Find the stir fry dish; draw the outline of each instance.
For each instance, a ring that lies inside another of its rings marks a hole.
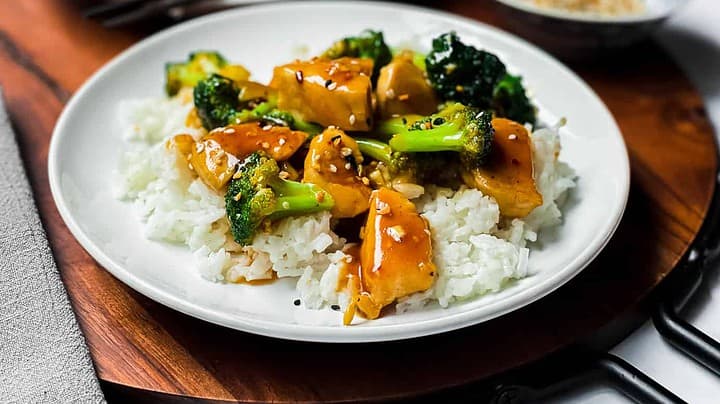
[[[427,52],[389,47],[382,32],[368,30],[328,43],[326,49],[315,56],[275,66],[267,84],[251,80],[251,72],[215,51],[195,51],[184,61],[165,65],[165,98],[128,102],[121,107],[129,143],[142,145],[124,154],[120,169],[120,196],[141,206],[148,238],[189,245],[202,276],[211,281],[252,284],[262,279],[297,278],[297,294],[288,301],[302,309],[328,309],[342,312],[343,324],[421,309],[433,301],[443,306],[499,290],[528,275],[529,247],[542,227],[560,224],[560,205],[568,189],[574,186],[572,170],[558,159],[560,148],[557,126],[537,129],[537,110],[521,77],[510,72],[497,55],[466,43],[452,31],[433,38]]]

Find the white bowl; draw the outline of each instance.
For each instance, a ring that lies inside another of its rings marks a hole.
[[[645,11],[636,14],[609,16],[590,13],[583,13],[537,6],[533,2],[522,0],[495,0],[501,5],[501,9],[509,20],[508,26],[518,34],[563,57],[574,58],[603,50],[626,47],[644,39],[686,1],[680,0],[645,0]]]

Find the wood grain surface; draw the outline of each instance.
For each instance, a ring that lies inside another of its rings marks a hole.
[[[79,246],[60,219],[50,195],[47,177],[47,157],[50,135],[58,115],[73,92],[101,65],[148,33],[146,29],[107,30],[80,17],[76,2],[57,0],[4,2],[0,18],[0,80],[41,216],[100,378],[119,385],[185,396],[234,401],[331,401],[406,397],[474,381],[539,358],[591,333],[639,302],[672,270],[698,232],[713,194],[717,165],[714,139],[700,97],[673,62],[657,46],[647,42],[625,54],[590,64],[571,65],[598,93],[616,117],[629,149],[632,171],[632,191],[627,211],[616,236],[596,261],[573,281],[537,303],[487,323],[447,334],[402,342],[346,345],[317,344],[281,341],[225,329],[175,312],[132,291],[105,271]],[[503,27],[492,3],[457,1],[437,2],[439,7]]]

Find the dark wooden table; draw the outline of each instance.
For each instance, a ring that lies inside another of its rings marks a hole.
[[[578,277],[553,294],[519,311],[468,329],[411,341],[377,344],[329,345],[280,341],[229,330],[182,315],[137,294],[107,273],[78,245],[61,220],[50,195],[47,176],[47,156],[49,140],[55,121],[70,96],[92,73],[119,52],[148,34],[148,29],[108,30],[81,18],[76,4],[68,0],[4,2],[0,18],[0,79],[33,189],[54,253],[101,379],[135,391],[139,395],[155,392],[230,401],[356,400],[407,397],[478,380],[543,357],[589,334],[636,305],[668,275],[687,250],[703,222],[714,188],[717,165],[714,137],[698,93],[670,58],[652,43],[645,43],[609,62],[571,65],[598,93],[616,117],[629,149],[632,171],[632,188],[628,209],[615,238],[595,262]],[[506,28],[491,2],[438,1],[441,8]]]

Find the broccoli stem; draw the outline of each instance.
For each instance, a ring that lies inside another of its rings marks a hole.
[[[389,145],[380,141],[372,139],[360,138],[355,138],[355,140],[361,153],[389,165],[393,159],[392,155],[393,151]]]
[[[380,138],[387,141],[394,135],[408,130],[408,126],[424,118],[422,115],[409,114],[401,117],[391,118],[378,122],[373,131],[374,134]]]
[[[447,123],[447,124],[420,131],[405,131],[395,134],[390,141],[389,144],[393,150],[405,152],[426,152],[449,151],[462,151],[464,147],[463,131],[453,123]]]
[[[315,184],[303,183],[278,178],[273,180],[268,184],[278,196],[275,211],[268,216],[270,220],[318,212],[331,209],[335,203],[331,195]]]

